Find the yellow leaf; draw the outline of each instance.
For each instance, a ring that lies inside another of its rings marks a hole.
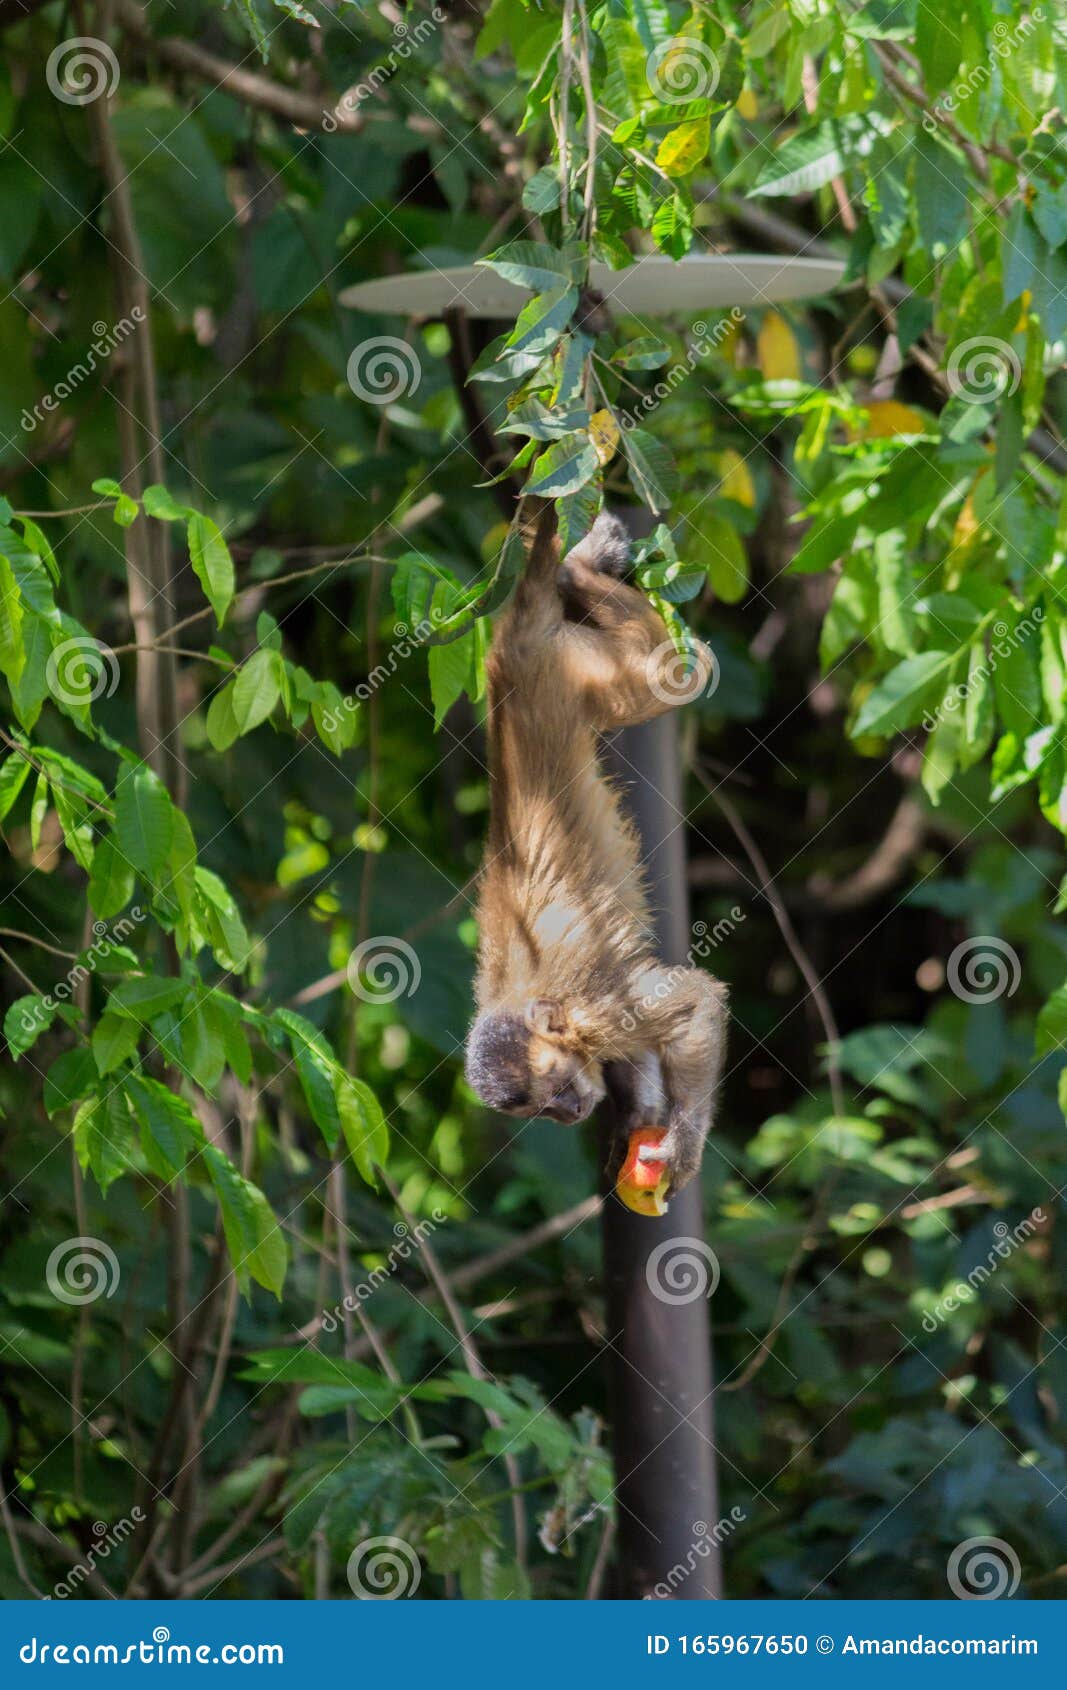
[[[1032,299],[1031,290],[1025,289],[1020,296],[1020,316],[1014,330],[1015,334],[1026,332]]]
[[[589,424],[589,436],[601,466],[606,465],[614,456],[618,446],[620,435],[618,426],[610,409],[602,409],[592,415]]]
[[[865,407],[869,421],[858,432],[858,438],[889,438],[897,435],[923,433],[927,432],[927,421],[919,411],[896,400],[873,400]]]
[[[953,550],[967,543],[977,531],[979,526],[974,508],[973,497],[969,492],[958,514],[953,534],[952,545]]]
[[[747,508],[754,509],[757,502],[755,485],[746,463],[739,453],[731,448],[719,453],[720,493]]]
[[[757,355],[760,370],[765,380],[800,380],[802,375],[802,365],[799,345],[790,327],[777,312],[768,311],[765,315],[757,337]]]
[[[945,585],[948,590],[952,590],[960,585],[966,571],[971,551],[979,542],[983,529],[983,525],[976,512],[974,501],[979,484],[989,473],[988,465],[978,472],[957,516],[950,549],[945,564]]]
[[[705,158],[710,144],[710,118],[705,116],[682,123],[668,133],[660,144],[655,161],[658,167],[669,177],[683,177],[691,173]]]
[[[736,108],[740,116],[747,121],[752,121],[758,116],[759,106],[757,95],[753,89],[744,88],[736,101]]]

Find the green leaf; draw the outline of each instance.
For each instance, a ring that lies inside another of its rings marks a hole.
[[[522,354],[545,353],[558,342],[571,319],[578,301],[578,290],[573,284],[556,290],[537,295],[520,311],[514,330],[506,342],[509,352]]]
[[[1039,1057],[1067,1048],[1067,984],[1054,991],[1041,1010],[1037,1019],[1035,1042],[1035,1054]]]
[[[996,655],[994,686],[998,709],[1003,726],[1021,742],[1047,723],[1039,676],[1037,630],[1031,618],[1021,612],[1012,611],[1005,614],[994,631],[994,651]]]
[[[137,1049],[141,1031],[140,1023],[126,1016],[106,1012],[100,1019],[92,1033],[91,1048],[99,1075],[104,1076],[123,1064]]]
[[[17,999],[9,1007],[4,1017],[3,1032],[11,1057],[16,1059],[30,1049],[36,1041],[52,1024],[60,1010],[60,1005],[52,999],[32,992]]]
[[[46,1112],[50,1117],[80,1101],[96,1088],[98,1081],[97,1069],[91,1050],[82,1045],[61,1054],[47,1071],[43,1091],[43,1101]]]
[[[635,370],[650,370],[659,368],[666,364],[670,357],[670,350],[664,343],[652,337],[645,336],[628,343],[612,354],[610,362],[624,369]]]
[[[428,670],[431,694],[435,715],[435,730],[439,729],[452,705],[466,692],[472,697],[477,696],[477,679],[476,675],[478,636],[476,628],[470,628],[458,639],[448,644],[433,646],[428,655]]]
[[[656,247],[667,256],[680,261],[688,251],[693,239],[693,210],[692,195],[680,186],[673,195],[661,201],[652,219],[651,230]]]
[[[703,569],[714,592],[723,603],[732,604],[744,597],[749,582],[749,567],[747,554],[740,536],[725,518],[716,511],[704,508],[695,520],[687,525],[683,552]]]
[[[4,821],[16,802],[32,766],[19,752],[14,751],[5,761],[0,770],[0,824]]]
[[[221,752],[226,750],[239,738],[240,730],[234,710],[234,682],[230,681],[213,697],[206,717],[206,730],[209,742],[215,750]]]
[[[654,436],[641,428],[633,428],[623,432],[622,443],[634,487],[645,504],[655,512],[663,512],[669,507],[676,483],[673,461],[667,448]]]
[[[197,514],[187,507],[178,504],[165,486],[158,484],[153,484],[145,488],[143,495],[143,506],[146,514],[156,519],[169,522],[176,521],[188,521]]]
[[[211,946],[221,966],[235,973],[243,972],[248,962],[251,943],[235,900],[223,881],[211,871],[198,864],[194,870],[195,885],[206,907],[207,922]]]
[[[915,47],[924,75],[926,92],[933,97],[945,88],[959,66],[962,52],[962,8],[957,10],[950,3],[941,5],[922,3],[917,7],[915,29]]]
[[[214,1093],[226,1064],[226,1044],[227,1022],[223,1014],[216,1006],[211,993],[198,994],[191,1011],[183,1015],[180,1030],[183,1056],[190,1075],[208,1093]]]
[[[335,1149],[341,1135],[341,1124],[334,1091],[334,1077],[342,1071],[326,1037],[308,1021],[294,1011],[281,1009],[274,1012],[273,1021],[287,1033],[299,1080],[313,1120],[319,1128],[329,1149]]]
[[[121,775],[116,788],[113,842],[129,864],[153,884],[161,879],[167,864],[173,830],[173,805],[165,786],[147,765],[140,764]]]
[[[902,657],[915,655],[917,640],[917,622],[914,601],[915,583],[910,561],[910,555],[903,529],[890,529],[876,536],[873,551],[878,598],[879,632],[889,650]]]
[[[32,850],[36,853],[39,848],[43,825],[48,808],[49,783],[46,773],[42,770],[38,774],[31,803],[30,818],[30,839]]]
[[[203,1139],[203,1131],[197,1117],[187,1102],[158,1081],[138,1075],[126,1079],[124,1086],[142,1130],[142,1140],[147,1152],[162,1170],[161,1177],[174,1179],[183,1169],[188,1159]]]
[[[544,166],[525,184],[522,195],[522,202],[524,209],[539,217],[558,209],[560,202],[560,186],[556,168],[552,166]]]
[[[8,558],[0,553],[0,669],[12,683],[17,683],[22,674],[26,658],[22,637],[23,613],[21,592]]]
[[[535,293],[558,289],[561,282],[571,284],[581,281],[582,259],[580,251],[574,246],[561,250],[536,242],[518,241],[504,247],[478,262],[510,281]]]
[[[937,650],[907,658],[888,673],[865,700],[852,730],[853,738],[868,735],[887,736],[920,721],[925,706],[938,682],[943,682],[953,654]]]
[[[241,1175],[221,1150],[211,1142],[204,1142],[201,1153],[218,1198],[228,1250],[239,1283],[247,1289],[248,1276],[280,1298],[288,1263],[288,1249],[284,1235],[262,1191]]]
[[[107,1008],[132,1018],[139,1023],[146,1024],[183,1000],[189,988],[183,980],[153,975],[140,975],[122,981],[110,994]]]
[[[585,433],[576,433],[567,439],[554,443],[535,460],[525,488],[527,494],[548,498],[558,498],[577,492],[593,479],[598,469],[596,450]]]
[[[97,842],[93,858],[88,891],[90,907],[100,920],[107,920],[116,915],[126,906],[133,894],[135,883],[134,870],[108,834]]]
[[[113,1182],[135,1164],[135,1144],[127,1100],[124,1092],[120,1089],[111,1092],[106,1098],[92,1097],[82,1104],[75,1115],[72,1130],[75,1152],[83,1172],[91,1170],[102,1192],[106,1193]]]
[[[279,654],[270,648],[260,647],[238,671],[233,684],[232,713],[240,734],[248,733],[270,716],[281,694],[282,663]]]
[[[216,616],[217,624],[221,627],[235,591],[235,577],[233,564],[229,549],[219,527],[213,520],[195,512],[189,519],[187,531],[191,563]]]
[[[388,1130],[380,1104],[373,1090],[363,1082],[341,1071],[334,1075],[334,1092],[345,1141],[361,1176],[368,1184],[376,1185],[376,1167],[386,1163],[388,1152]]]
[[[969,226],[969,194],[967,169],[961,156],[925,130],[918,135],[915,151],[914,190],[919,236],[926,251],[933,259],[940,259],[956,251]]]
[[[828,120],[789,138],[776,152],[774,158],[760,173],[755,186],[749,188],[749,197],[772,196],[792,196],[812,192],[842,174],[845,164],[838,125]]]

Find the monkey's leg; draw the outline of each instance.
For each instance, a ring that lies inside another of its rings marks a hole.
[[[644,1160],[663,1160],[669,1163],[672,1193],[682,1187],[699,1171],[704,1143],[710,1128],[724,1060],[726,1021],[725,988],[702,970],[688,968],[654,970],[652,992],[643,999],[652,1035],[657,1038],[667,1096],[667,1135],[658,1147],[644,1156]]]

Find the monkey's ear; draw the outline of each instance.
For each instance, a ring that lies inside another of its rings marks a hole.
[[[524,1008],[524,1018],[531,1031],[539,1035],[562,1034],[566,1031],[567,1019],[563,1005],[560,1001],[547,998],[539,998],[530,1001]]]

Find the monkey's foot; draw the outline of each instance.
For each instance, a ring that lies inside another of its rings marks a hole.
[[[669,1175],[668,1195],[673,1196],[693,1178],[700,1168],[706,1131],[687,1117],[681,1118],[675,1115],[665,1136],[654,1146],[641,1146],[638,1151],[638,1158],[645,1162],[654,1161],[665,1164]]]

